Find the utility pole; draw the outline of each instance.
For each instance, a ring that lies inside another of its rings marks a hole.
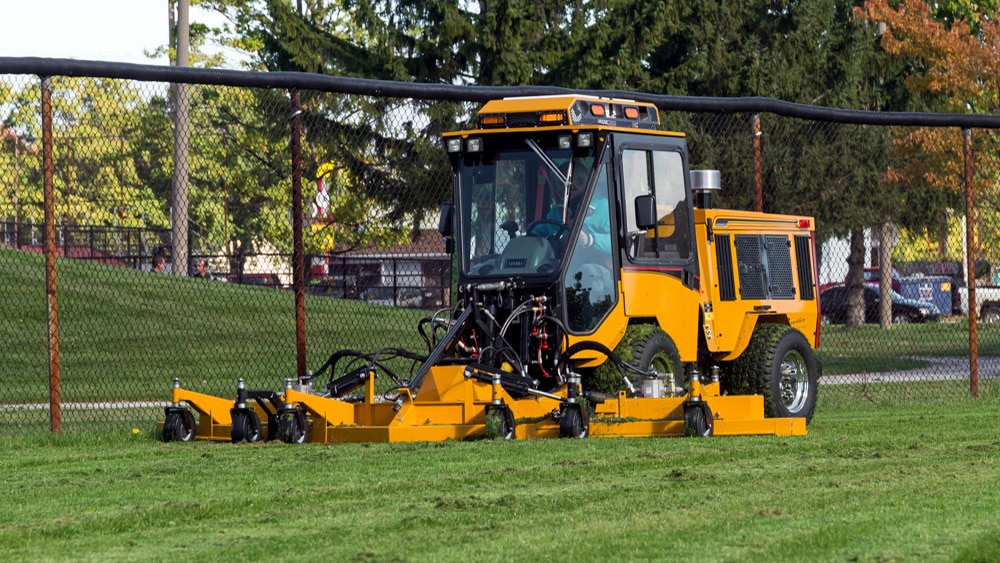
[[[189,113],[188,84],[184,83],[173,84],[174,134],[174,169],[171,193],[171,217],[172,271],[175,275],[184,276],[188,274],[189,251],[188,244],[189,217],[188,212],[188,139]],[[176,67],[188,67],[189,37],[189,0],[177,0],[177,20],[175,33],[171,39],[176,36]]]

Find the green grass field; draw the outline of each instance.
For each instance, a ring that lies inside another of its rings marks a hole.
[[[0,478],[6,495],[0,518],[0,555],[5,560],[204,560],[227,559],[455,561],[462,560],[694,560],[699,561],[1000,560],[998,461],[1000,390],[987,384],[979,401],[963,400],[965,381],[914,381],[898,384],[823,385],[809,436],[795,438],[609,439],[499,442],[484,440],[422,444],[300,444],[159,443],[154,428],[162,409],[65,409],[63,435],[50,435],[45,411],[0,411]],[[59,261],[59,307],[64,401],[167,400],[171,378],[178,374],[189,388],[231,396],[237,376],[274,388],[294,372],[294,318],[291,292],[153,275],[119,267]],[[47,401],[46,313],[41,256],[0,249],[0,404]],[[922,367],[922,355],[963,356],[968,338],[961,322],[850,331],[824,326],[821,354],[825,374]],[[310,367],[318,365],[331,351],[346,347],[369,351],[388,345],[422,349],[415,322],[426,312],[397,310],[351,301],[310,297],[306,302]],[[996,330],[980,331],[983,355],[1000,351]]]
[[[805,437],[546,440],[343,445],[309,444],[160,443],[146,427],[139,432],[23,436],[3,439],[0,474],[4,491],[4,509],[0,514],[0,555],[5,560],[123,560],[528,561],[690,560],[695,561],[990,561],[1000,559],[1000,527],[995,514],[1000,501],[1000,426],[994,424],[1000,401],[979,399],[925,407],[915,404],[877,407],[861,402],[823,406]]]

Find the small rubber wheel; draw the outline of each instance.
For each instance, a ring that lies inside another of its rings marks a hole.
[[[487,435],[491,438],[500,438],[506,440],[512,440],[516,438],[516,427],[512,411],[507,405],[488,408],[486,415],[486,421]]]
[[[560,416],[560,436],[566,438],[574,438],[581,439],[589,436],[589,417],[584,408],[577,404],[566,404]]]
[[[709,437],[713,435],[714,431],[714,420],[706,404],[701,404],[689,404],[685,406],[684,415],[684,424],[685,436],[692,437]]]
[[[175,411],[168,411],[165,416],[162,432],[162,440],[165,442],[170,442],[175,440],[175,428],[180,419],[180,414]]]
[[[195,424],[193,415],[187,409],[179,408],[175,408],[168,411],[165,418],[163,429],[162,438],[164,442],[176,441],[187,442],[193,440],[195,435]]]
[[[307,441],[306,423],[304,413],[300,410],[296,410],[280,414],[278,418],[278,435],[281,440],[286,443],[301,444]]]
[[[245,440],[250,443],[254,443],[259,441],[261,437],[261,428],[260,419],[254,410],[234,410],[232,412],[231,440],[234,444]]]

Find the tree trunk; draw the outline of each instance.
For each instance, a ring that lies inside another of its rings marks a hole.
[[[891,258],[892,236],[892,226],[888,223],[881,225],[880,234],[879,259],[880,275],[880,326],[884,329],[889,329],[893,322],[891,306],[892,276],[892,263]]]
[[[857,328],[863,326],[865,322],[865,307],[863,291],[864,287],[863,271],[865,256],[865,235],[863,229],[856,229],[851,231],[850,240],[850,251],[847,259],[848,267],[848,273],[845,283],[848,289],[846,328]]]

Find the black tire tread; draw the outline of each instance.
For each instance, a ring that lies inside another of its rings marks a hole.
[[[804,413],[796,416],[803,416],[808,422],[812,418],[815,406],[817,365],[808,343],[801,334],[791,326],[780,324],[763,324],[756,328],[748,346],[740,357],[728,364],[721,375],[722,389],[729,394],[759,394],[764,397],[765,417],[778,416],[772,385],[772,369],[778,349],[787,335],[791,334],[790,338],[799,339],[805,344],[803,351],[807,353],[806,361],[811,364],[810,389],[812,396],[808,401]]]

